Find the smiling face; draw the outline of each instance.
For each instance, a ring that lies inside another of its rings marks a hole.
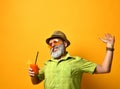
[[[55,39],[52,39],[49,41],[50,51],[51,56],[56,59],[60,59],[61,57],[65,55],[66,51],[66,49],[67,43],[64,41],[58,38],[53,38]]]

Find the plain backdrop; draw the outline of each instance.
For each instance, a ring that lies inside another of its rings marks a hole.
[[[76,55],[87,59],[98,64],[102,63],[106,51],[105,50],[106,45],[98,39],[100,37],[104,37],[104,33],[110,33],[116,37],[114,56],[111,73],[107,74],[100,74],[96,75],[84,74],[82,81],[82,89],[120,89],[120,55],[119,57],[120,51],[120,31],[119,33],[120,27],[120,0],[0,0],[0,89],[44,89],[43,81],[40,85],[32,85],[28,72],[29,62],[34,63],[35,57],[38,50],[39,54],[37,63],[41,69],[44,64],[44,62],[48,60],[50,57],[49,53],[49,49],[45,41],[55,30],[59,30],[63,31],[71,42],[71,45],[67,49],[71,55],[76,56]]]

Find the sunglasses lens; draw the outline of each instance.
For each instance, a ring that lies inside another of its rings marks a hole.
[[[60,40],[56,40],[51,43],[50,42],[48,46],[50,47],[48,48],[52,48],[54,43],[55,46],[58,46],[60,44]]]

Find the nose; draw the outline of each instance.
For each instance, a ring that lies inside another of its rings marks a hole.
[[[56,46],[54,42],[52,44],[51,42],[51,47],[52,47]]]

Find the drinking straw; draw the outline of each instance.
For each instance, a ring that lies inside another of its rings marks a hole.
[[[38,57],[39,51],[37,51],[35,62],[35,65],[37,63],[37,59]]]

